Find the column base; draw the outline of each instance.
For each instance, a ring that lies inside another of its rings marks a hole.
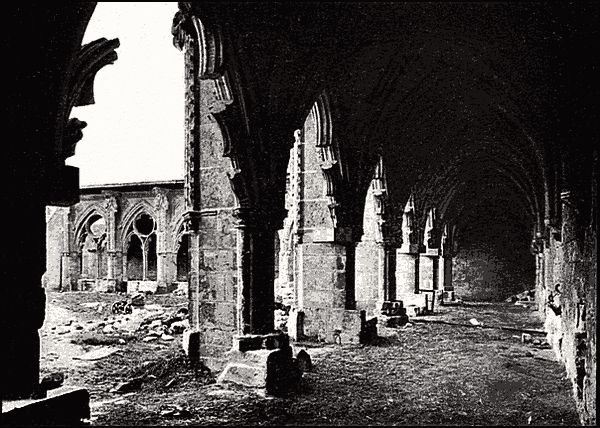
[[[96,285],[94,291],[101,292],[115,292],[117,287],[117,280],[115,279],[98,279],[96,283]]]
[[[445,306],[458,306],[462,304],[462,300],[458,298],[457,297],[454,291],[453,290],[451,291],[443,291],[442,294],[442,298],[440,302],[440,305]]]
[[[427,295],[423,293],[403,293],[397,297],[403,301],[406,312],[409,317],[419,316],[427,313],[428,301],[426,301]]]
[[[62,387],[47,391],[47,397],[39,399],[3,400],[2,405],[2,413],[1,426],[33,426],[37,425],[46,426],[53,425],[74,426],[82,424],[82,419],[90,418],[89,398],[89,394],[87,390],[82,388],[66,387]]]
[[[402,301],[398,300],[391,301],[380,302],[378,305],[379,310],[377,316],[379,318],[381,327],[394,328],[405,325],[409,320],[406,309]]]
[[[126,283],[126,290],[127,294],[132,294],[140,292],[145,293],[149,293],[156,294],[158,290],[158,284],[156,281],[146,280],[128,280]]]
[[[360,343],[360,337],[362,326],[360,311],[356,310],[349,310],[338,308],[304,308],[304,328],[303,335],[307,340],[311,340],[328,343],[347,344],[356,344]]]
[[[216,381],[220,383],[231,383],[253,388],[265,389],[268,394],[277,395],[293,390],[298,384],[302,376],[302,372],[297,361],[293,356],[292,348],[289,344],[289,337],[282,333],[263,335],[247,335],[235,337],[233,349],[226,353],[227,364]]]

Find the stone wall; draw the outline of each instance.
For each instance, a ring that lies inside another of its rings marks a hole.
[[[453,282],[456,293],[462,300],[479,301],[502,301],[510,296],[534,287],[535,279],[535,261],[528,248],[523,243],[523,236],[517,239],[500,242],[487,241],[483,242],[479,240],[462,242],[459,251],[454,259],[453,272]]]
[[[545,316],[545,326],[557,357],[564,362],[567,374],[573,385],[573,392],[583,424],[596,425],[596,362],[597,270],[597,233],[592,227],[588,227],[583,237],[576,234],[577,221],[572,201],[565,200],[562,207],[562,229],[559,237],[554,234],[548,238],[543,254],[542,273],[543,281],[538,281],[536,293],[544,299],[539,301],[540,311]],[[555,284],[559,284],[558,293]],[[592,212],[597,212],[596,206]]]

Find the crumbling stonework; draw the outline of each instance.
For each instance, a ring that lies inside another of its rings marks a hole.
[[[562,199],[562,226],[560,234],[550,234],[545,242],[538,265],[538,276],[544,279],[537,282],[536,293],[540,310],[545,315],[545,327],[548,332],[548,336],[558,358],[564,362],[568,376],[572,382],[574,396],[579,409],[582,424],[596,425],[596,366],[597,314],[597,233],[595,227],[583,225],[584,231],[583,237],[577,235],[577,228],[582,228],[581,219],[575,215],[576,203],[569,192],[564,192]],[[597,212],[597,197],[595,195],[591,221],[595,222],[593,214]]]

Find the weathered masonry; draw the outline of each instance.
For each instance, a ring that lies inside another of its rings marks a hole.
[[[183,222],[183,180],[166,182],[149,182],[81,187],[80,202],[70,207],[49,208],[47,218],[47,266],[43,281],[45,288],[66,291],[138,291],[165,292],[180,287],[187,288],[188,259]]]
[[[271,363],[283,368],[292,362],[287,335],[275,333],[276,293],[291,307],[286,324],[292,338],[299,333],[329,341],[356,339],[361,309],[377,313],[396,304],[421,307],[470,282],[463,280],[491,260],[503,260],[483,278],[535,288],[555,351],[566,367],[583,423],[596,423],[597,197],[599,123],[598,57],[589,53],[598,42],[599,3],[349,3],[342,8],[332,3],[263,3],[181,2],[171,30],[185,70],[186,144],[182,217],[188,240],[191,329],[186,348],[216,368],[255,360],[257,370]],[[37,5],[12,7],[7,56],[21,59],[7,69],[13,74],[5,102],[15,144],[7,144],[5,205],[10,226],[22,232],[7,238],[2,313],[8,354],[2,354],[3,397],[27,397],[39,381],[38,331],[44,320],[45,206],[71,206],[79,200],[78,171],[65,165],[86,125],[71,116],[72,106],[94,103],[93,82],[96,71],[115,60],[118,41],[101,40],[80,46],[95,3],[49,6],[53,19]],[[530,275],[529,286],[503,274],[509,271]]]

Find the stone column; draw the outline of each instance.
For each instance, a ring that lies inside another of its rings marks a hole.
[[[386,242],[378,242],[377,245],[378,269],[377,279],[378,285],[378,301],[377,305],[378,309],[381,309],[383,302],[388,301],[395,300],[397,292],[396,287],[396,278],[395,274],[396,260],[396,248]]]
[[[61,291],[72,291],[77,289],[77,282],[79,278],[79,253],[75,251],[68,252],[62,252],[61,281]]]
[[[439,251],[436,249],[428,249],[427,252],[420,254],[419,267],[419,290],[435,290],[439,289]]]
[[[403,296],[419,293],[419,288],[420,256],[417,245],[411,245],[406,247],[402,247],[396,251],[396,278],[397,298],[402,300]]]
[[[355,280],[356,258],[356,242],[352,242],[345,245],[345,254],[346,258],[345,265],[345,303],[344,308],[347,310],[356,310],[356,287]]]
[[[28,398],[39,383],[39,369],[40,341],[38,330],[42,325],[45,315],[45,294],[41,284],[41,279],[45,269],[45,258],[46,250],[45,243],[46,229],[44,204],[26,201],[18,201],[19,209],[5,210],[5,221],[10,227],[27,233],[12,234],[10,241],[10,251],[4,251],[2,255],[3,277],[3,286],[1,303],[2,321],[2,358],[0,380],[2,399]]]
[[[63,251],[61,255],[61,290],[66,291],[77,290],[77,283],[80,273],[79,258],[79,254],[74,248],[76,244],[73,241],[73,228],[71,212],[71,208],[63,208],[63,241],[62,245]]]
[[[305,312],[304,325],[304,334],[308,336],[331,342],[336,341],[336,334],[341,334],[340,339],[343,343],[350,342],[357,343],[360,326],[360,320],[356,308],[355,285],[356,243],[353,237],[352,228],[338,228],[330,231],[331,235],[324,236],[312,235],[313,241],[301,243],[297,247],[297,267],[298,271],[296,276],[298,295],[298,310]],[[341,333],[335,332],[340,329]]]
[[[189,273],[188,278],[188,303],[190,319],[190,328],[184,336],[183,345],[184,349],[192,361],[199,360],[201,352],[200,315],[201,269],[202,262],[201,257],[200,225],[201,221],[201,171],[200,167],[201,145],[200,130],[201,126],[199,65],[201,61],[199,43],[196,32],[191,30],[191,19],[180,12],[176,12],[172,32],[175,46],[184,53],[185,116],[184,117],[185,138],[184,167],[185,171],[184,180],[184,225],[188,238]]]
[[[544,258],[543,249],[535,254],[536,262],[536,300],[538,304],[538,310],[542,313],[544,312],[547,300],[547,292],[544,279],[545,275],[545,262]]]
[[[389,295],[387,275],[388,271],[388,252],[386,251],[386,247],[384,243],[378,241],[377,246],[377,258],[378,268],[377,272],[378,294],[378,307],[381,308],[381,303],[391,300]]]
[[[167,241],[167,213],[169,206],[167,195],[165,191],[155,186],[153,190],[155,196],[154,205],[157,217],[156,243],[157,259],[157,292],[165,292],[172,279],[170,273],[172,261],[167,251],[168,246]]]
[[[142,242],[142,281],[147,281],[148,279],[148,263],[149,241],[149,237],[143,238],[139,237]]]
[[[188,242],[189,274],[188,272],[188,308],[190,316],[190,328],[195,331],[199,329],[200,325],[200,316],[199,312],[200,302],[200,268],[201,264],[200,255],[199,213],[190,212],[185,214],[185,227],[187,232]],[[197,344],[195,351],[200,352]]]
[[[106,199],[105,204],[106,214],[107,212],[106,224],[107,242],[105,254],[107,258],[107,272],[105,288],[106,291],[116,291],[117,283],[121,281],[118,277],[118,263],[116,235],[117,235],[116,220],[116,213],[118,209],[118,205],[116,197],[111,195]]]
[[[157,270],[156,274],[157,286],[157,291],[158,293],[166,291],[167,286],[167,281],[166,277],[167,271],[167,265],[166,254],[163,252],[157,252],[157,264],[156,268]]]
[[[237,227],[237,251],[238,289],[238,334],[267,334],[274,332],[274,310],[275,250],[274,246],[277,229],[271,225],[259,221],[254,211],[238,207],[233,214],[238,220]]]
[[[163,292],[167,291],[172,283],[176,281],[177,270],[176,259],[177,253],[170,251],[166,251],[157,253],[157,271],[158,291]]]
[[[410,301],[414,294],[418,294],[420,290],[420,281],[419,277],[420,269],[420,246],[419,234],[416,225],[414,210],[414,198],[411,194],[404,208],[401,230],[402,236],[402,245],[396,252],[396,275],[397,299]]]
[[[453,260],[452,255],[444,255],[441,259],[441,263],[439,263],[439,280],[441,285],[441,289],[446,292],[454,291],[454,288],[452,280],[453,272]]]
[[[388,300],[397,300],[397,293],[396,276],[395,272],[397,260],[396,259],[396,247],[392,245],[388,245],[384,247],[385,249],[385,260],[386,260],[384,277],[387,282],[385,286],[387,290],[387,294]]]

